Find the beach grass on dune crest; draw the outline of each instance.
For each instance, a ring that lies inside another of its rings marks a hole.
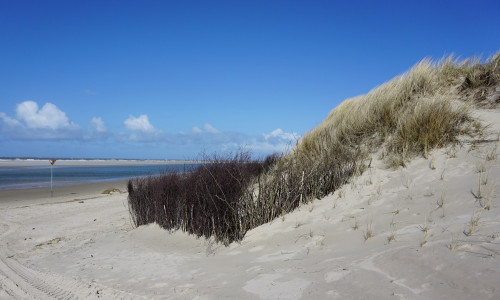
[[[261,161],[254,161],[246,151],[222,158],[215,156],[196,169],[186,174],[171,173],[158,177],[131,180],[128,186],[130,211],[136,226],[156,222],[166,229],[181,229],[200,236],[211,237],[226,244],[242,239],[247,231],[288,213],[303,203],[328,195],[347,182],[351,177],[361,174],[369,165],[369,159],[373,153],[380,151],[389,167],[405,166],[408,161],[417,156],[427,157],[430,150],[459,142],[464,135],[476,138],[482,134],[485,127],[472,116],[472,109],[477,106],[496,107],[500,102],[500,53],[482,63],[477,59],[460,61],[450,56],[438,62],[425,59],[404,74],[376,88],[365,95],[346,100],[333,110],[319,126],[304,136],[288,154],[273,155]]]
[[[471,117],[471,110],[475,105],[486,106],[494,106],[500,103],[500,96],[495,89],[500,83],[500,53],[482,64],[476,59],[462,61],[454,60],[452,56],[435,63],[426,58],[404,74],[376,88],[365,95],[346,100],[333,110],[322,124],[303,137],[293,152],[305,152],[309,155],[315,155],[314,149],[339,142],[369,151],[383,147],[387,156],[387,163],[391,166],[402,165],[417,154],[427,156],[430,149],[456,142],[461,135],[475,135],[481,133],[481,125]]]

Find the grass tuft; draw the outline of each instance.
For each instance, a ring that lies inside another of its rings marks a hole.
[[[395,233],[393,232],[392,231],[390,235],[389,235],[387,239],[388,243],[390,243],[394,241],[395,241]]]
[[[484,209],[486,210],[490,210],[492,208],[492,204],[493,196],[496,186],[495,184],[489,184],[487,187],[487,191],[486,196],[484,199],[480,199],[479,202],[480,206]]]
[[[116,188],[109,188],[107,189],[100,194],[109,194],[118,193],[122,193],[121,190],[120,190]]]
[[[393,216],[390,224],[391,232],[389,235],[387,239],[388,243],[390,243],[394,241],[396,241],[396,223]]]
[[[451,241],[449,245],[448,244],[448,248],[452,251],[454,251],[457,247],[459,244],[459,240],[458,242],[457,236],[452,233],[451,234]]]
[[[358,230],[359,228],[359,223],[357,219],[358,218],[354,218],[354,224],[352,228],[354,229],[352,230]]]
[[[471,216],[471,218],[468,224],[468,227],[465,231],[464,229],[464,233],[466,236],[470,236],[473,235],[476,231],[479,225],[479,223],[481,216],[481,211],[476,211],[478,212],[474,212],[473,216]]]
[[[429,231],[425,231],[424,234],[423,238],[420,244],[421,248],[422,247],[427,244],[427,240],[429,235]]]
[[[363,235],[365,242],[369,239],[373,237],[374,235],[373,231],[372,226],[373,221],[371,219],[370,222],[367,222],[365,230],[363,231]]]
[[[497,144],[495,144],[495,146],[487,153],[486,158],[487,161],[492,161],[496,159],[497,153],[496,154],[497,150]]]

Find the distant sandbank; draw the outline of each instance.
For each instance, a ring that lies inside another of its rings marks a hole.
[[[55,165],[60,166],[101,166],[132,165],[156,165],[163,164],[167,165],[176,164],[183,164],[198,163],[197,161],[191,160],[142,160],[114,159],[91,160],[81,159],[61,159],[56,161]],[[48,159],[0,159],[0,167],[41,167],[50,166],[50,163]]]

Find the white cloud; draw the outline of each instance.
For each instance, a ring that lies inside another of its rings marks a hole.
[[[15,140],[31,140],[78,139],[82,137],[82,132],[77,124],[70,121],[65,112],[61,111],[57,106],[51,103],[47,103],[40,109],[37,103],[33,101],[25,101],[16,105],[16,117],[11,117],[0,111],[0,132],[6,136]]]
[[[109,131],[101,117],[93,117],[90,121],[90,125],[87,130],[87,131],[83,133],[83,140],[90,141],[95,140],[106,140],[111,137],[113,137],[113,134]]]
[[[283,132],[283,130],[279,128],[277,129],[276,129],[270,133],[266,134],[263,134],[264,138],[267,140],[275,139],[279,140],[288,141],[294,141],[298,140],[298,136],[299,137],[297,133],[289,133]]]
[[[161,130],[157,129],[151,124],[147,115],[143,114],[138,117],[131,115],[123,122],[126,128],[132,132],[129,134],[121,134],[117,136],[118,140],[123,140],[137,142],[165,142],[166,137]]]
[[[255,151],[260,152],[265,152],[267,153],[272,152],[276,152],[289,151],[296,143],[301,136],[296,133],[284,132],[282,129],[278,128],[269,133],[265,133],[260,136],[254,137],[248,145],[249,148]]]
[[[210,124],[209,123],[205,123],[203,127],[203,128],[206,132],[213,133],[219,133],[219,131]]]
[[[266,154],[274,152],[278,152],[287,151],[296,144],[300,136],[296,133],[285,132],[279,128],[270,132],[257,135],[249,135],[239,132],[221,132],[208,123],[205,123],[201,128],[197,126],[191,127],[191,132],[187,134],[181,133],[175,136],[171,135],[166,135],[167,139],[171,145],[189,145],[202,148],[208,151],[235,151],[242,147],[256,152]]]
[[[191,131],[193,132],[191,133],[199,134],[206,133],[217,134],[222,133],[210,124],[209,123],[205,123],[202,128],[202,130],[200,127],[196,126],[192,127]]]
[[[0,118],[7,126],[12,127],[17,126],[21,126],[21,123],[19,121],[8,116],[5,113],[1,112],[0,113]]]
[[[280,152],[289,149],[294,146],[299,137],[296,133],[285,132],[279,128],[267,133],[251,135],[240,132],[220,131],[210,124],[205,122],[202,126],[194,126],[189,133],[166,134],[152,125],[147,115],[143,114],[136,117],[132,115],[123,121],[124,127],[130,132],[122,132],[116,133],[110,132],[102,118],[96,116],[91,119],[87,130],[83,130],[76,124],[70,121],[65,112],[61,111],[55,104],[47,103],[40,108],[36,102],[26,101],[16,105],[16,116],[12,117],[0,111],[0,138],[10,138],[16,140],[72,140],[91,141],[104,140],[113,141],[118,143],[127,142],[154,143],[168,149],[177,149],[174,151],[185,151],[180,149],[194,149],[210,151],[234,151],[242,147],[263,154],[273,152]]]
[[[148,133],[153,133],[157,131],[152,124],[151,124],[147,115],[141,115],[137,118],[130,114],[129,118],[124,121],[125,127],[130,130],[135,131],[140,131]]]
[[[17,105],[16,112],[18,120],[24,121],[28,128],[37,129],[42,129],[47,128],[55,130],[66,129],[74,129],[79,128],[77,124],[70,122],[65,112],[61,111],[57,106],[51,103],[46,103],[40,110],[37,103],[33,101],[25,101]]]
[[[91,124],[95,130],[96,131],[102,133],[102,132],[106,132],[107,130],[106,126],[105,126],[104,122],[101,117],[93,117],[91,121]]]

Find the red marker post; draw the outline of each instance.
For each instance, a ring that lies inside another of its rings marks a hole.
[[[53,165],[55,164],[56,160],[57,159],[52,159],[54,160],[49,160],[49,161],[51,165],[51,197],[53,197]]]

